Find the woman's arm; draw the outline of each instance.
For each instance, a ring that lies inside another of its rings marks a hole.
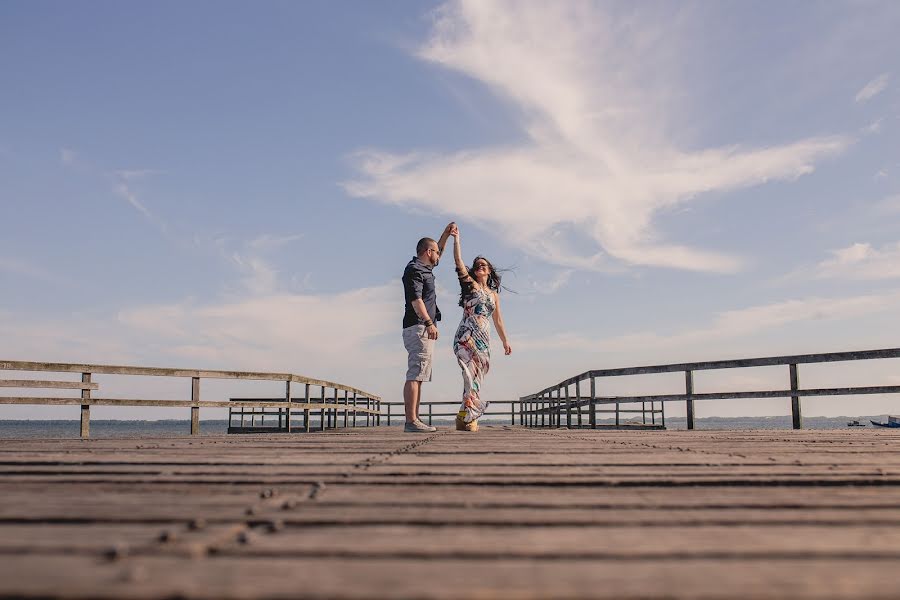
[[[460,279],[470,280],[471,278],[467,268],[462,257],[460,241],[460,235],[458,227],[454,225],[449,234],[454,238],[454,258],[457,272]]]
[[[495,304],[495,309],[493,313],[493,320],[503,345],[505,354],[510,355],[512,351],[511,347],[508,342],[508,338],[506,332],[501,312],[499,295],[497,292],[493,292]]]

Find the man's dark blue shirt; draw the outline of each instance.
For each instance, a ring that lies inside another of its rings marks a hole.
[[[441,314],[436,302],[436,293],[433,267],[425,264],[418,257],[414,257],[407,265],[404,271],[402,279],[404,287],[405,299],[405,312],[403,320],[403,329],[423,323],[411,306],[413,301],[420,298],[424,303],[429,317],[436,322],[441,320]]]

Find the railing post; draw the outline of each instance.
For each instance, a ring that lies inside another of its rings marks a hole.
[[[344,428],[347,428],[348,424],[348,416],[349,410],[348,412],[349,402],[349,394],[348,390],[344,390],[344,406],[345,404],[343,424]]]
[[[591,374],[590,381],[590,395],[589,406],[590,410],[589,417],[589,424],[591,429],[596,429],[597,425],[596,420],[596,409],[595,405],[596,391],[596,378]]]
[[[557,429],[561,427],[562,419],[562,403],[561,398],[562,396],[560,388],[556,388],[550,392],[551,400],[555,405],[554,413],[555,413],[556,425]]]
[[[428,403],[428,425],[431,426],[432,424],[432,419],[433,407],[432,403]]]
[[[320,431],[325,431],[326,427],[326,388],[323,384],[321,387],[321,402],[323,406],[321,410],[320,425]]]
[[[90,404],[82,404],[80,411],[80,438],[89,438],[90,426]],[[90,400],[91,396],[91,389],[81,389],[81,396],[82,400]],[[82,373],[82,383],[91,383],[91,373]]]
[[[511,425],[515,426],[515,401],[511,401],[510,403],[510,407]]]
[[[310,411],[308,407],[303,411],[304,432],[309,433],[311,429],[310,416]],[[311,402],[310,391],[310,384],[306,382],[305,386],[304,395],[305,402],[308,406]]]
[[[571,403],[569,399],[569,386],[567,385],[564,389],[565,394],[566,410],[566,418],[567,428],[571,429],[572,425],[572,416]]]
[[[191,401],[193,406],[191,408],[191,435],[199,435],[200,431],[199,420],[200,381],[200,377],[193,377],[192,380]]]
[[[290,433],[292,431],[291,420],[291,381],[289,378],[286,382],[285,398],[287,403],[286,414],[286,423],[285,428],[287,433]]]
[[[389,402],[387,405],[387,426],[390,426],[391,418],[391,406],[392,406]]]
[[[692,431],[695,427],[695,422],[694,401],[692,397],[693,393],[693,374],[692,370],[686,370],[685,373],[686,405],[687,423],[687,429]]]
[[[618,399],[619,398],[616,398],[615,403],[615,423],[616,427],[620,427],[620,403]]]
[[[552,390],[542,395],[546,400],[548,408],[548,425],[550,428],[557,427],[559,423],[558,413],[557,415],[558,405],[554,399]]]
[[[357,404],[357,392],[354,392],[353,397],[353,405],[354,409],[352,419],[352,427],[356,428],[357,424],[357,414],[356,410]]]
[[[791,396],[792,418],[792,423],[793,429],[802,429],[802,419],[800,397],[796,395]],[[791,391],[797,391],[799,388],[799,381],[797,364],[790,364],[789,367]]]
[[[329,420],[330,424],[331,424],[333,429],[338,429],[338,420],[339,412],[338,414],[339,398],[339,391],[335,386],[334,397],[334,407],[331,413],[332,419]]]
[[[580,389],[580,380],[576,378],[575,387],[576,406],[577,412],[577,423],[579,428],[581,428],[583,424],[582,417],[582,401]]]

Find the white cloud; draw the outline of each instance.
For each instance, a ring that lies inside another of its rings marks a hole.
[[[63,166],[71,166],[76,164],[77,160],[77,154],[73,150],[66,148],[62,148],[60,151],[60,161]]]
[[[876,134],[881,132],[883,128],[884,118],[879,118],[872,122],[861,130],[866,134]]]
[[[569,282],[574,271],[570,269],[562,270],[553,278],[543,284],[541,291],[547,294],[551,294],[556,292],[563,287]]]
[[[877,203],[874,208],[874,213],[881,215],[893,215],[900,214],[900,194],[896,194],[885,198]]]
[[[283,370],[316,376],[323,372],[355,373],[360,366],[378,364],[381,356],[374,338],[398,330],[396,284],[325,295],[281,294],[262,295],[238,300],[200,304],[190,301],[169,305],[146,306],[121,311],[117,317],[120,323],[139,332],[145,343],[161,346],[174,358],[218,365],[241,365],[241,369]]]
[[[878,250],[868,243],[856,243],[845,248],[832,251],[832,257],[819,263],[816,268],[816,278],[828,279],[879,280],[900,277],[900,242],[886,244]]]
[[[197,248],[212,252],[238,271],[240,275],[238,280],[239,288],[235,293],[242,295],[260,296],[273,295],[285,289],[285,282],[281,281],[279,270],[273,266],[268,258],[268,253],[303,238],[303,234],[291,234],[285,235],[269,233],[262,233],[249,240],[240,240],[221,235],[211,238],[194,234],[193,243]],[[310,280],[293,275],[287,285],[292,289],[308,288]]]
[[[244,256],[238,253],[234,253],[231,257],[232,261],[244,275],[241,282],[245,290],[255,295],[266,295],[274,293],[278,288],[278,271],[263,259],[255,256]]]
[[[405,360],[400,335],[399,291],[395,282],[382,286],[357,289],[335,294],[279,294],[202,302],[192,299],[174,303],[124,308],[113,314],[78,314],[59,319],[0,310],[0,356],[10,360],[30,360],[202,368],[288,372],[339,381],[367,389],[380,378],[374,374],[390,365],[391,381],[401,379]]]
[[[144,205],[139,199],[136,193],[132,189],[128,183],[128,178],[120,178],[112,184],[114,193],[127,201],[132,207],[149,220],[162,226],[165,231],[165,225],[160,222]]]
[[[126,308],[114,314],[80,314],[57,318],[0,310],[0,359],[21,360],[276,372],[287,372],[351,385],[394,400],[388,394],[399,387],[406,361],[399,335],[398,290],[395,283],[383,286],[327,295],[280,294],[234,300],[226,299],[203,303],[190,299],[177,303]],[[151,378],[137,382],[132,378],[100,378],[104,397],[183,398],[186,390],[180,382],[167,378]],[[129,409],[116,410],[122,418],[185,418],[179,409]],[[203,384],[206,399],[225,399],[242,387],[235,383],[207,381]],[[0,407],[5,414],[30,419],[44,413],[54,418],[66,418],[62,409],[47,414],[32,406],[18,411]],[[271,387],[252,386],[251,396],[272,394]],[[224,411],[206,411],[205,418],[224,418]]]
[[[279,248],[292,242],[302,239],[303,234],[280,235],[270,234],[266,233],[258,236],[247,243],[247,247],[256,250],[266,250]]]
[[[599,348],[606,352],[620,352],[639,351],[644,354],[664,348],[677,349],[682,356],[687,348],[692,352],[714,341],[733,339],[745,340],[761,332],[788,327],[802,322],[827,320],[832,321],[851,319],[882,311],[900,309],[900,290],[888,293],[838,298],[813,297],[766,304],[719,312],[711,320],[708,325],[690,328],[668,334],[661,334],[656,331],[640,331],[618,336],[605,338],[591,337],[576,333],[566,332],[543,338],[525,336],[517,340],[517,349],[544,352],[548,350],[573,350],[585,352],[596,352]]]
[[[75,151],[64,147],[60,152],[60,161],[63,166],[70,168],[83,170],[95,176],[102,177],[107,180],[113,193],[124,200],[146,219],[157,227],[165,234],[169,232],[169,227],[163,219],[152,213],[140,199],[134,187],[136,181],[163,172],[155,169],[125,169],[106,171],[92,164]]]
[[[134,186],[137,181],[152,175],[161,173],[161,171],[150,169],[132,169],[130,170],[115,170],[108,175],[112,181],[112,189],[115,194],[124,199],[145,218],[156,226],[165,234],[169,232],[169,226],[163,219],[151,212],[139,198]]]
[[[153,175],[157,175],[163,173],[163,171],[152,169],[133,169],[129,170],[117,170],[113,172],[115,176],[123,180],[127,181],[144,178]]]
[[[870,81],[856,94],[855,99],[856,103],[866,102],[880,93],[887,87],[889,79],[889,73],[884,73]]]
[[[679,118],[669,107],[683,92],[670,74],[678,53],[677,24],[667,17],[636,14],[622,20],[583,4],[461,1],[445,4],[438,13],[430,40],[418,51],[421,58],[481,81],[520,116],[528,141],[520,146],[481,148],[447,154],[360,152],[355,159],[363,176],[344,185],[349,194],[413,209],[425,208],[485,227],[541,259],[571,268],[612,269],[623,263],[717,272],[738,272],[743,261],[733,256],[664,240],[654,225],[660,214],[708,192],[732,190],[778,180],[790,180],[812,172],[817,161],[843,151],[851,141],[843,137],[816,137],[764,148],[746,149],[736,146],[693,151],[680,149],[664,135]]]
[[[567,285],[575,271],[572,269],[564,269],[559,271],[549,278],[539,279],[532,278],[529,282],[529,292],[540,295],[549,295],[554,294]]]

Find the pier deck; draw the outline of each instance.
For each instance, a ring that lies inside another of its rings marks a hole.
[[[896,597],[896,575],[900,557],[900,433],[873,430],[720,432],[536,430],[497,426],[472,434],[444,430],[428,435],[403,434],[397,427],[310,434],[104,440],[0,440],[0,597],[67,598],[256,598],[659,597]]]

